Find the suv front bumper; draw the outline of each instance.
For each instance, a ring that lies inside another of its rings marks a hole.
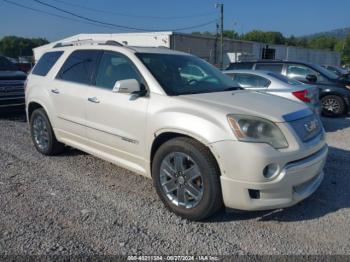
[[[270,149],[266,148],[266,145],[251,145],[249,146],[264,148],[257,153],[251,154],[246,157],[236,155],[237,161],[234,159],[235,155],[231,152],[228,156],[222,152],[223,146],[215,147],[211,148],[218,153],[221,149],[218,160],[221,171],[221,183],[223,199],[225,207],[242,210],[266,210],[287,207],[291,206],[308,197],[318,188],[324,178],[323,168],[325,164],[328,151],[328,147],[324,142],[307,150],[293,154],[284,153],[272,154]],[[271,163],[277,164],[279,168],[275,175],[270,179],[263,177],[263,168]],[[232,144],[227,149],[234,147],[246,146],[239,142],[227,142]],[[247,153],[242,148],[241,153]],[[233,158],[224,160],[229,156]]]

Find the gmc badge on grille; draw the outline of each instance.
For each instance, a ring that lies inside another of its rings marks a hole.
[[[318,126],[318,121],[319,120],[315,119],[313,120],[312,120],[308,122],[305,123],[304,126],[306,130],[310,133],[316,130]]]

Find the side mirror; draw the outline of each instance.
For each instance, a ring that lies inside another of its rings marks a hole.
[[[315,75],[309,74],[311,75],[307,75],[306,78],[306,80],[313,83],[317,82],[317,76]]]
[[[140,83],[135,79],[128,79],[124,80],[116,81],[116,82],[113,88],[112,92],[117,93],[131,94],[134,93],[141,91]]]

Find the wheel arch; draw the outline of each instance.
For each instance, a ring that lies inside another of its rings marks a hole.
[[[43,108],[46,111],[43,106],[39,103],[35,101],[31,101],[33,102],[29,102],[27,110],[27,115],[28,121],[30,120],[31,116],[34,111],[35,110],[39,108]]]
[[[217,157],[213,151],[211,149],[208,142],[203,138],[202,137],[191,134],[177,130],[163,130],[154,134],[154,139],[152,142],[151,148],[149,153],[150,159],[150,163],[149,168],[151,176],[152,176],[152,171],[151,173],[152,168],[153,160],[155,154],[161,145],[170,140],[176,138],[180,137],[184,137],[189,138],[199,143],[208,148],[208,150],[211,154],[215,160],[217,167],[219,171],[219,176],[221,176],[221,172],[219,163]]]
[[[30,100],[32,101],[28,102],[27,109],[26,107],[27,117],[28,123],[30,123],[30,118],[32,114],[36,109],[41,108],[44,110],[49,120],[51,125],[54,123],[52,123],[53,119],[50,116],[49,111],[46,105],[42,101],[38,100],[34,99],[36,100]]]

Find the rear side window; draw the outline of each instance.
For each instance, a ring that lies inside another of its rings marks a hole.
[[[231,63],[227,69],[228,70],[233,70],[248,69],[252,69],[253,65],[253,63]]]
[[[67,81],[72,82],[84,84],[91,84],[92,79],[97,60],[97,59],[101,51],[93,50],[79,50],[72,53],[67,59],[60,70],[56,78]]]
[[[255,70],[261,70],[273,72],[280,73],[282,72],[283,64],[256,64]]]
[[[46,76],[53,66],[57,61],[63,53],[63,51],[57,51],[55,52],[49,52],[44,54],[39,60],[35,66],[32,72],[32,74],[42,76]]]
[[[269,86],[270,85],[270,81],[267,79],[263,77],[257,75],[247,74],[241,74],[239,73],[234,75],[234,80],[239,83],[240,86],[244,88],[265,88]]]
[[[294,85],[302,85],[303,83],[293,79],[291,79],[285,76],[278,73],[270,72],[269,71],[268,75],[281,81],[287,84]]]

